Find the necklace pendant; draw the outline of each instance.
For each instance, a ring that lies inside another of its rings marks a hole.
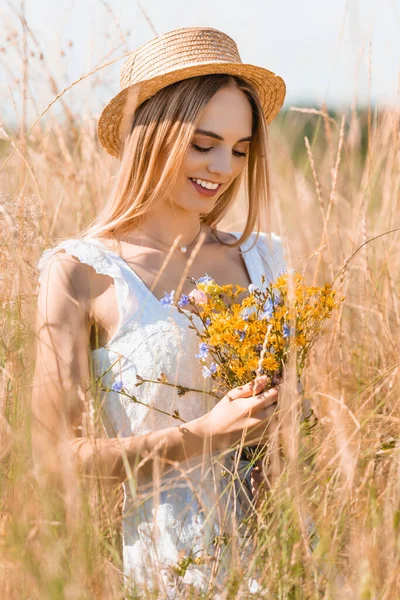
[[[186,246],[182,246],[181,248],[180,246],[180,250],[183,254],[187,253],[187,248]]]

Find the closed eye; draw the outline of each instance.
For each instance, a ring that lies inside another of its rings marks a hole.
[[[202,153],[208,152],[214,148],[212,147],[202,147],[195,144],[193,144],[193,148],[199,152],[203,152]],[[233,154],[236,156],[242,157],[246,157],[247,155],[247,153],[245,153],[233,150]]]

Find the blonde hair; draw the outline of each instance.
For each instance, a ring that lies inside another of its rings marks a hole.
[[[201,215],[201,221],[215,229],[236,197],[240,187],[243,182],[248,210],[246,223],[242,236],[232,246],[241,245],[255,229],[258,233],[269,203],[269,177],[267,125],[257,93],[249,83],[239,77],[222,74],[193,77],[173,84],[163,89],[139,106],[134,114],[131,132],[126,138],[122,154],[122,160],[115,186],[108,202],[96,219],[78,237],[114,237],[115,233],[122,233],[138,224],[160,200],[166,200],[174,187],[177,176],[194,134],[199,116],[214,94],[221,89],[234,86],[245,94],[251,104],[253,119],[253,132],[245,167],[241,174],[221,196],[210,213]]]

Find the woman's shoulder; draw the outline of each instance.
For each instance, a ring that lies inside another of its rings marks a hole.
[[[38,282],[41,287],[54,290],[60,289],[76,290],[82,294],[90,278],[90,267],[79,258],[80,251],[82,251],[82,247],[79,239],[71,238],[57,242],[53,247],[45,249],[42,253],[37,263],[38,278]]]
[[[109,255],[108,250],[103,241],[96,238],[84,238],[73,237],[57,241],[54,247],[45,249],[39,259],[37,266],[39,273],[38,279],[40,284],[48,276],[50,271],[58,273],[62,272],[71,281],[92,278],[95,273],[110,275],[115,270],[115,266],[111,260]],[[50,268],[56,264],[56,269]]]

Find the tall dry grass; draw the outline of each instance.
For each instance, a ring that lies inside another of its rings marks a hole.
[[[301,427],[295,414],[286,425],[286,467],[257,516],[257,551],[247,569],[261,567],[263,588],[268,598],[293,599],[395,599],[400,597],[400,484],[399,335],[400,331],[399,280],[399,207],[400,163],[399,112],[392,109],[365,112],[354,108],[343,114],[329,114],[324,108],[292,110],[281,115],[270,128],[273,184],[272,229],[282,234],[290,263],[312,282],[334,281],[339,295],[345,297],[331,330],[314,350],[303,385],[313,413]],[[77,120],[70,111],[64,96],[62,116],[40,120],[25,139],[27,123],[24,100],[19,130],[3,125],[1,144],[0,253],[0,386],[1,473],[0,478],[0,596],[9,599],[44,599],[123,598],[121,543],[121,489],[106,492],[100,484],[89,492],[60,498],[53,489],[44,490],[35,479],[30,447],[30,398],[35,346],[34,325],[37,278],[36,264],[41,252],[57,238],[75,234],[94,217],[108,195],[117,165],[97,144],[95,117]],[[242,571],[239,562],[225,587],[224,598],[247,597],[241,586]],[[239,229],[243,220],[243,207],[238,206],[225,221],[226,228]]]

